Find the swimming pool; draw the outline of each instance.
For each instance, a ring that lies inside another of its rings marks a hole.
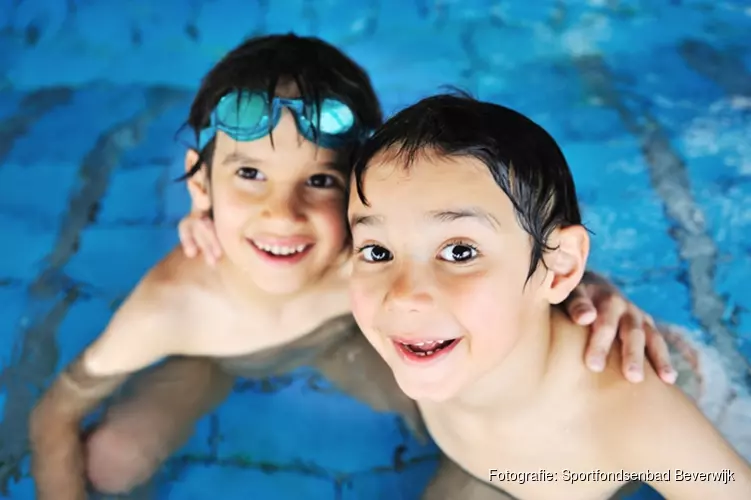
[[[181,173],[181,146],[173,140],[200,77],[214,61],[246,35],[290,30],[320,36],[342,47],[369,71],[389,113],[449,83],[521,110],[544,125],[561,144],[574,171],[587,225],[594,231],[592,267],[608,274],[639,304],[656,317],[704,333],[704,340],[716,346],[736,375],[747,373],[751,350],[751,294],[741,292],[751,277],[751,7],[748,2],[612,0],[568,1],[393,0],[177,1],[115,0],[57,2],[0,0],[0,222],[5,242],[0,249],[0,486],[11,499],[33,499],[26,454],[25,420],[40,387],[100,332],[115,307],[143,273],[176,243],[175,223],[188,207],[184,186],[171,181]],[[298,498],[350,500],[414,499],[434,469],[435,448],[417,444],[393,415],[377,415],[332,389],[313,372],[301,371],[287,377],[238,384],[232,397],[214,414],[202,420],[193,439],[167,466],[150,490],[157,498],[194,499]]]

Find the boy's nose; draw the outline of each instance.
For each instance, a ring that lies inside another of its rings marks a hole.
[[[395,276],[385,297],[385,301],[387,308],[396,312],[424,312],[433,308],[434,301],[432,281],[429,270],[421,268],[423,266],[412,266],[408,265]]]
[[[298,223],[304,221],[304,213],[300,202],[299,195],[292,190],[288,191],[286,190],[272,196],[267,199],[262,212],[262,216],[268,220],[281,223]]]

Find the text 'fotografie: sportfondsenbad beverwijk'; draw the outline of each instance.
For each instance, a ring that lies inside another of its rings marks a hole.
[[[489,482],[514,482],[520,484],[531,482],[564,482],[573,484],[579,482],[611,482],[622,483],[635,481],[647,483],[676,481],[681,482],[716,482],[727,484],[735,480],[734,472],[728,469],[706,472],[671,469],[660,471],[608,471],[596,470],[579,472],[565,469],[558,471],[543,470],[520,472],[507,470],[489,469]]]

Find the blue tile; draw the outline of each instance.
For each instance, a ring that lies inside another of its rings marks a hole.
[[[21,280],[27,282],[32,281],[43,266],[43,259],[50,253],[56,240],[56,231],[43,221],[20,218],[0,212],[0,225],[7,234],[12,234],[13,238],[6,244],[0,245],[0,278],[5,279]]]
[[[182,457],[198,457],[208,459],[213,459],[215,454],[215,447],[211,441],[214,435],[212,419],[218,423],[218,419],[214,413],[206,416],[197,422],[193,433],[187,443],[173,455],[178,460]]]
[[[161,213],[160,184],[165,176],[166,167],[161,165],[143,166],[137,169],[121,170],[114,173],[110,181],[109,188],[101,205],[101,210],[97,216],[97,223],[104,225],[115,223],[124,224],[153,224]]]
[[[607,202],[612,203],[613,208],[627,208],[623,205],[642,200],[657,202],[658,198],[652,190],[646,164],[643,158],[638,139],[619,129],[613,121],[611,113],[605,108],[595,108],[580,118],[584,120],[588,117],[591,121],[590,127],[598,126],[597,132],[608,132],[603,141],[592,141],[576,140],[575,124],[572,128],[573,141],[569,142],[567,135],[562,138],[563,148],[576,182],[577,193],[582,203],[589,204]],[[599,122],[606,121],[604,128]],[[579,128],[585,129],[586,125]]]
[[[77,166],[70,164],[50,164],[36,165],[32,167],[17,164],[5,163],[0,170],[0,213],[19,218],[23,218],[45,226],[48,232],[55,232],[60,225],[64,215],[68,209],[68,200],[78,182],[78,171]]]
[[[723,156],[717,155],[700,159],[692,159],[689,163],[693,191],[698,207],[702,211],[706,230],[719,245],[725,255],[720,257],[723,259],[742,260],[750,248],[748,235],[751,230],[751,175],[741,176],[739,170],[744,167],[730,165]],[[751,162],[751,148],[745,161]]]
[[[84,298],[79,299],[71,306],[59,327],[56,335],[59,357],[56,371],[59,371],[77,356],[92,342],[101,334],[108,323],[113,313],[111,301],[99,298]]]
[[[9,485],[9,489],[7,498],[15,500],[35,500],[36,497],[33,480],[29,477],[24,477],[19,482],[11,481]]]
[[[400,463],[417,463],[428,462],[432,463],[439,455],[439,450],[435,443],[429,438],[424,442],[417,439],[410,433],[405,425],[402,431],[404,439],[397,450],[397,457],[395,462]],[[396,422],[401,426],[401,422]]]
[[[164,193],[164,206],[165,220],[169,223],[175,223],[188,214],[191,208],[191,202],[185,181],[174,181],[167,184]],[[174,230],[177,235],[177,228],[175,224]]]
[[[651,272],[663,273],[671,271],[676,275],[681,266],[674,241],[665,232],[667,226],[662,218],[662,207],[656,203],[645,199],[629,203],[628,209],[615,209],[612,205],[596,204],[585,206],[584,219],[587,226],[592,232],[589,269],[605,271],[614,277],[626,280],[636,280]]]
[[[23,93],[6,90],[0,91],[0,119],[4,120],[11,116],[15,115],[18,111],[20,102],[23,97]]]
[[[375,414],[365,406],[340,394],[318,392],[309,388],[304,377],[295,377],[286,388],[273,393],[237,392],[218,410],[221,426],[221,436],[218,448],[219,458],[244,457],[254,463],[297,464],[317,470],[321,469],[340,472],[356,472],[378,467],[388,467],[394,462],[395,450],[404,440],[394,417],[387,414]],[[268,432],[275,428],[280,432]]]
[[[174,162],[182,163],[184,152],[184,139],[190,138],[187,132],[180,133],[183,126],[187,120],[192,97],[192,93],[186,90],[182,99],[177,98],[177,103],[171,106],[158,116],[146,126],[138,144],[124,152],[121,162],[122,167],[126,168],[157,164],[164,165],[169,165]],[[189,145],[193,145],[192,141]]]
[[[682,265],[676,244],[669,234],[670,224],[665,216],[663,203],[652,190],[648,174],[636,140],[627,136],[620,136],[606,141],[607,147],[599,147],[597,142],[572,142],[563,147],[575,178],[582,211],[583,221],[590,231],[591,246],[589,267],[595,270],[606,272],[615,278],[626,280],[642,280],[645,274],[656,273],[678,275]]]
[[[245,500],[249,498],[268,499],[286,499],[335,500],[335,486],[332,479],[324,477],[313,477],[291,472],[266,472],[247,468],[212,465],[195,465],[186,468],[182,476],[172,483],[170,490],[159,497],[168,500],[203,500],[221,495],[221,500]]]
[[[143,92],[141,88],[96,87],[92,86],[75,92],[73,98],[65,105],[54,108],[33,124],[26,135],[16,140],[13,148],[7,157],[6,162],[25,166],[36,165],[63,165],[67,168],[79,166],[88,152],[94,147],[102,134],[111,127],[130,118],[142,110],[145,104]]]
[[[198,15],[194,19],[195,27],[200,38],[200,43],[195,44],[199,47],[205,44],[204,50],[210,47],[215,58],[219,58],[235,44],[248,35],[262,24],[261,13],[262,5],[252,2],[245,2],[241,0],[218,0],[214,6],[203,5]],[[226,16],[227,12],[237,13],[237,15]]]
[[[112,297],[128,293],[144,274],[169,252],[178,241],[176,229],[145,226],[120,226],[114,227],[94,226],[82,232],[80,249],[65,268],[65,272],[72,278],[103,291]]]
[[[14,348],[18,339],[17,334],[24,325],[30,319],[24,317],[23,313],[27,300],[28,289],[24,285],[0,287],[0,331],[4,332],[0,337],[0,369],[8,364],[12,358]]]
[[[717,291],[724,296],[728,297],[729,306],[747,312],[751,312],[751,297],[748,292],[749,288],[748,275],[743,272],[738,272],[738,266],[744,262],[744,254],[726,254],[726,258],[721,261],[718,266],[715,278]],[[748,259],[748,253],[746,253],[745,258]],[[746,328],[747,333],[751,328]]]
[[[23,3],[12,6],[13,14],[10,18],[9,27],[15,31],[24,32],[31,26],[35,26],[39,28],[39,38],[37,43],[44,43],[55,37],[57,33],[61,28],[67,17],[67,9],[64,4],[56,3],[52,3],[48,5],[44,2],[23,2]]]
[[[698,331],[700,328],[691,311],[691,297],[688,289],[673,273],[656,273],[652,275],[647,274],[642,281],[625,284],[622,289],[626,296],[641,308],[650,314],[658,321],[671,324],[681,325]]]
[[[360,473],[343,481],[341,500],[381,500],[387,498],[391,500],[419,500],[425,488],[435,472],[437,465],[437,461],[430,461],[422,463],[411,465],[398,472],[392,471]]]
[[[7,393],[3,392],[1,393],[0,394],[0,421],[4,420],[5,416],[4,412],[6,403],[7,401]]]

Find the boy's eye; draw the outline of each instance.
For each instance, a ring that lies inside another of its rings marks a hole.
[[[367,262],[381,262],[388,261],[392,260],[393,256],[388,250],[383,247],[376,245],[368,245],[361,248],[360,247],[359,252],[363,260]]]
[[[477,257],[478,252],[475,248],[467,244],[450,244],[443,248],[439,254],[442,259],[449,262],[466,262]]]
[[[319,188],[330,188],[338,186],[338,181],[334,176],[326,174],[317,174],[312,176],[308,179],[307,184],[312,187]]]
[[[258,169],[249,167],[241,167],[237,170],[236,175],[244,179],[253,180],[265,180],[265,177]]]

